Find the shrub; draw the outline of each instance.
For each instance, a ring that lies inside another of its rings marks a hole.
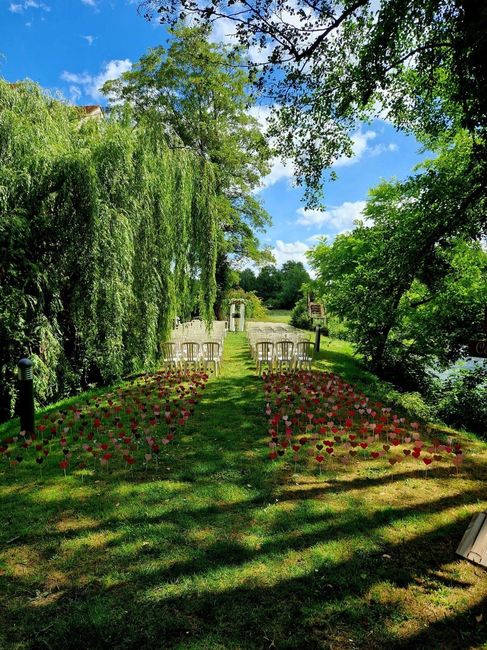
[[[396,406],[403,410],[410,419],[417,419],[425,421],[429,421],[435,417],[435,408],[426,402],[421,394],[417,392],[409,392],[401,393],[397,391],[391,391],[388,396],[389,400]]]
[[[313,330],[313,321],[308,314],[307,299],[303,297],[296,304],[291,313],[291,325],[297,328],[308,330]]]
[[[326,321],[327,326],[328,330],[328,336],[332,338],[344,340],[351,341],[353,340],[349,331],[347,323],[334,314],[328,314]]]
[[[449,424],[458,427],[462,427],[473,432],[487,436],[487,366],[476,364],[474,368],[461,368],[453,372],[445,379],[441,383],[438,390],[438,416]]]
[[[241,299],[245,300],[245,315],[246,319],[265,320],[268,314],[267,310],[262,301],[253,291],[247,292],[240,288],[236,288],[228,291],[223,302],[223,310],[226,317],[228,316],[230,302],[234,299]]]

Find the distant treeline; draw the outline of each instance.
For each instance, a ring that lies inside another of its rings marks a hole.
[[[310,282],[311,278],[301,262],[295,261],[287,261],[279,269],[271,265],[264,266],[257,275],[250,269],[245,269],[240,273],[239,286],[246,291],[253,291],[260,297],[267,307],[278,309],[292,309],[301,296],[301,288],[303,284]]]

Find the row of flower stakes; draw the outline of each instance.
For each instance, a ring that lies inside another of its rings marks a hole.
[[[20,463],[38,465],[41,478],[43,465],[55,463],[65,476],[71,470],[101,469],[108,472],[110,467],[126,466],[132,472],[135,465],[146,470],[151,466],[158,468],[159,458],[163,449],[177,438],[191,416],[205,389],[208,376],[205,372],[176,371],[165,371],[141,376],[115,391],[89,398],[64,410],[43,415],[36,423],[34,432],[21,431],[18,435],[5,437],[0,443],[0,464],[3,460],[14,472]]]
[[[114,392],[90,398],[65,410],[43,415],[32,433],[23,432],[0,440],[0,459],[15,471],[19,463],[37,463],[41,477],[42,469],[47,462],[56,463],[65,475],[72,469],[103,468],[108,472],[111,466],[120,466],[120,459],[130,471],[135,466],[147,469],[152,465],[157,469],[160,455],[165,446],[175,440],[186,424],[203,394],[209,376],[203,372],[165,371],[142,376]],[[337,457],[344,466],[356,460],[377,461],[385,457],[391,466],[409,459],[421,462],[425,468],[444,461],[451,461],[458,471],[464,460],[464,451],[461,444],[450,439],[442,441],[438,438],[427,440],[419,423],[408,421],[379,402],[372,403],[367,396],[334,374],[315,371],[302,371],[295,373],[272,373],[263,375],[266,406],[265,411],[269,425],[269,458],[274,461],[291,454],[296,467],[305,455],[312,458],[321,470],[322,464]]]
[[[295,373],[270,373],[263,376],[269,439],[269,457],[270,461],[293,460],[295,472],[299,462],[303,463],[307,455],[318,465],[320,474],[322,465],[336,459],[344,465],[360,461],[379,461],[385,458],[391,467],[409,459],[418,463],[427,471],[430,467],[445,461],[456,467],[457,475],[464,460],[464,450],[460,443],[448,437],[443,441],[436,437],[429,439],[429,432],[420,423],[401,417],[380,402],[373,402],[364,394],[332,373],[305,370]]]

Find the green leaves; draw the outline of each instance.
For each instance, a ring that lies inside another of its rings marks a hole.
[[[485,232],[485,201],[482,197],[483,162],[472,165],[470,138],[464,133],[459,133],[454,145],[440,149],[438,157],[425,163],[417,173],[403,182],[383,182],[372,190],[364,213],[371,225],[360,225],[351,233],[338,236],[332,246],[321,242],[309,255],[312,265],[318,273],[318,283],[331,312],[346,320],[359,349],[377,370],[384,369],[391,359],[401,360],[419,375],[432,363],[445,365],[461,356],[469,339],[481,326],[483,307],[487,302],[487,255],[481,248],[480,239]]]
[[[157,362],[159,344],[171,328],[173,316],[191,311],[198,299],[194,287],[198,283],[202,311],[209,319],[215,298],[215,265],[218,234],[214,200],[216,179],[213,165],[187,149],[168,149],[163,117],[157,111],[148,111],[135,122],[133,112],[128,106],[117,106],[104,120],[80,122],[79,110],[48,99],[35,84],[25,83],[12,86],[0,80],[0,149],[5,155],[0,160],[0,283],[0,401],[10,413],[15,397],[14,371],[19,355],[30,354],[36,359],[36,397],[44,403],[93,382],[107,382],[126,373],[150,368]]]
[[[231,255],[235,259],[249,258],[259,263],[261,255],[260,245],[254,231],[263,229],[271,220],[254,193],[269,170],[268,163],[271,154],[258,122],[248,111],[255,101],[249,94],[249,80],[244,61],[238,50],[210,42],[208,27],[190,28],[180,24],[171,31],[172,37],[166,48],[161,46],[152,49],[118,80],[107,82],[103,90],[112,101],[128,101],[134,106],[136,120],[144,120],[147,114],[156,113],[162,117],[160,127],[164,132],[170,148],[187,148],[211,164],[214,177],[214,195],[212,202],[220,230],[218,248],[220,254]]]

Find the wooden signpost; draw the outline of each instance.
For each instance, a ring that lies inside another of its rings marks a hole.
[[[324,307],[322,303],[311,302],[310,296],[308,293],[308,313],[309,317],[315,321],[319,321],[324,322],[326,318],[326,315]],[[320,349],[321,327],[321,323],[317,323],[315,330],[315,338],[314,349],[317,354]]]

